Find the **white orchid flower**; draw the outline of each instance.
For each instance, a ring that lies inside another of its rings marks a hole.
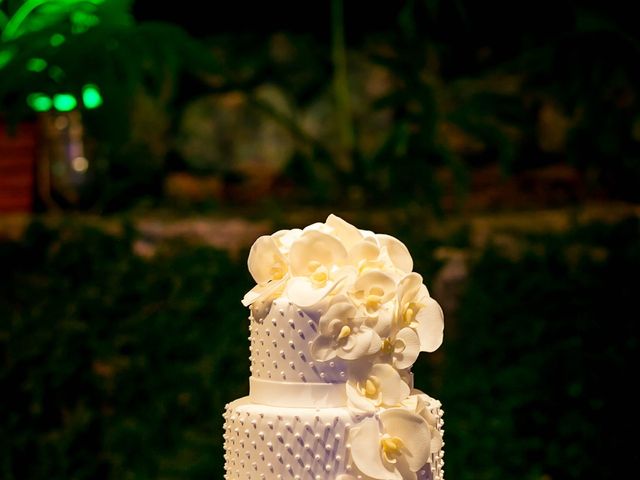
[[[271,236],[261,236],[254,243],[251,248],[248,259],[248,268],[257,285],[245,295],[242,301],[243,305],[247,306],[255,302],[266,298],[277,293],[284,285],[289,276],[289,269],[287,260],[281,252]]]
[[[428,423],[431,433],[430,449],[432,453],[438,452],[444,445],[442,433],[438,428],[438,419],[436,415],[437,411],[441,408],[441,402],[416,389],[402,402],[404,406],[422,417]]]
[[[380,249],[374,238],[370,237],[361,240],[358,242],[352,245],[348,252],[348,260],[350,264],[356,267],[359,273],[363,273],[365,270],[376,269],[380,270],[384,269],[384,263],[379,259],[380,255]]]
[[[363,239],[363,234],[355,227],[336,215],[330,214],[324,224],[330,229],[331,234],[341,241],[347,251],[348,251],[357,243]]]
[[[309,231],[316,231],[327,234],[331,234],[332,233],[332,229],[324,223],[320,222],[316,222],[314,223],[309,225],[303,228],[303,233],[305,233]]]
[[[401,402],[410,395],[410,388],[402,379],[398,372],[391,365],[385,364],[375,364],[368,371],[361,375],[355,375],[347,381],[346,387],[348,407],[357,413],[366,412],[374,412],[377,407],[393,407],[400,406]]]
[[[392,299],[396,292],[396,283],[393,278],[381,271],[375,270],[366,272],[358,277],[354,283],[349,293],[355,304],[363,307],[369,316],[375,316],[385,303]]]
[[[413,269],[413,260],[406,246],[399,240],[389,235],[383,234],[375,234],[376,239],[381,248],[385,248],[392,263],[401,271],[405,273],[410,273]]]
[[[319,334],[311,344],[311,353],[316,361],[327,361],[333,358],[338,357],[347,360],[354,360],[377,353],[381,345],[381,340],[376,332],[364,324],[364,318],[357,315],[357,309],[345,296],[337,296],[333,303],[319,321]]]
[[[292,229],[290,230],[280,230],[276,232],[271,235],[276,245],[280,251],[283,255],[287,255],[294,241],[298,239],[302,234],[302,229]]]
[[[400,370],[408,368],[414,364],[419,355],[420,349],[420,341],[417,333],[412,328],[404,327],[399,330],[396,334],[383,338],[380,353],[382,360],[392,364],[395,368]]]
[[[368,418],[362,421],[349,431],[349,441],[351,445],[351,456],[355,465],[363,474],[378,480],[417,480],[416,472],[427,464],[430,457],[430,429],[426,421],[419,415],[403,408],[391,408],[382,411],[377,418]]]
[[[407,275],[399,282],[397,291],[398,307],[397,317],[400,325],[409,327],[415,330],[420,340],[420,350],[427,352],[433,352],[442,344],[444,324],[443,312],[439,304],[431,298],[427,289],[422,282],[422,277],[415,272]]]
[[[382,271],[376,270],[371,270],[362,274],[353,282],[351,287],[347,293],[352,301],[358,308],[362,315],[367,318],[366,322],[367,326],[372,327],[380,336],[389,336],[393,327],[393,323],[396,313],[395,297],[396,295],[396,283],[394,279]]]
[[[346,266],[347,252],[341,242],[331,235],[315,230],[305,230],[299,238],[292,243],[289,254],[290,266],[292,276],[287,285],[286,294],[291,301],[301,307],[306,307],[314,305],[323,299],[337,288],[340,283],[350,276],[355,274],[352,267]]]

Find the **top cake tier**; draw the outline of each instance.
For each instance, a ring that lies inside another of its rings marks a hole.
[[[254,380],[286,382],[291,383],[346,383],[347,362],[337,357],[325,362],[315,360],[312,354],[313,340],[318,336],[320,319],[323,311],[320,307],[316,309],[299,307],[285,297],[279,297],[261,308],[252,307],[250,319],[250,345],[251,375]]]
[[[342,385],[342,395],[350,378],[356,387],[374,392],[378,378],[408,379],[410,368],[421,351],[433,352],[442,343],[443,317],[439,305],[432,299],[419,274],[412,272],[413,261],[405,245],[394,237],[358,229],[340,218],[330,214],[325,223],[316,223],[303,229],[283,230],[256,240],[249,254],[248,267],[257,285],[244,296],[243,304],[251,307],[251,396],[273,397],[276,389],[285,397],[303,396],[317,385]],[[314,392],[329,392],[330,388],[317,387]],[[370,377],[376,381],[365,382]]]

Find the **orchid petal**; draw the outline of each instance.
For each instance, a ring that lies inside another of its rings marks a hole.
[[[408,273],[412,271],[413,267],[413,261],[407,247],[399,240],[389,235],[383,234],[375,234],[381,246],[386,247],[390,258],[394,265],[401,270]]]
[[[309,225],[305,227],[304,226],[303,233],[305,233],[311,231],[315,231],[327,234],[331,234],[331,229],[326,225],[322,222],[316,222],[314,223]]]
[[[422,285],[423,279],[420,274],[413,272],[407,275],[398,283],[397,294],[399,302],[399,306],[401,307],[415,299]]]
[[[276,293],[287,281],[288,277],[285,277],[280,280],[274,280],[264,285],[257,285],[252,289],[246,293],[242,300],[242,304],[246,307],[254,303],[268,298]]]
[[[416,399],[414,411],[425,419],[429,425],[433,428],[437,428],[437,420],[436,416],[432,412],[432,406],[430,403],[431,397],[423,393],[419,393],[411,396]]]
[[[391,464],[391,469],[386,467],[382,460],[380,444],[380,432],[377,421],[372,418],[367,418],[349,430],[349,439],[351,446],[351,456],[354,463],[361,472],[370,477],[380,480],[403,480],[399,472]]]
[[[419,404],[418,395],[414,394],[415,390],[413,390],[409,396],[405,398],[402,402],[402,405],[406,408],[417,413],[419,413]]]
[[[394,352],[393,356],[394,360],[394,366],[399,369],[404,369],[413,365],[418,357],[420,350],[420,344],[419,337],[413,329],[407,327],[402,329],[397,333],[395,339],[397,345],[400,341],[404,348],[400,351]]]
[[[327,226],[331,227],[335,236],[340,240],[347,250],[357,243],[362,240],[363,236],[358,229],[341,218],[333,214],[330,214],[325,223]]]
[[[380,253],[379,247],[374,243],[368,240],[363,240],[352,246],[348,253],[349,262],[353,265],[358,266],[361,261],[371,262],[377,259]]]
[[[356,280],[353,287],[353,292],[363,292],[366,297],[374,289],[379,289],[383,292],[379,299],[381,303],[388,301],[393,295],[395,293],[396,285],[395,281],[387,274],[377,270],[372,270],[365,273]]]
[[[395,304],[391,302],[388,302],[379,309],[376,317],[368,317],[366,323],[372,328],[382,337],[387,337],[391,336],[395,315],[394,317]]]
[[[293,229],[289,230],[280,230],[272,234],[271,236],[276,244],[280,251],[284,253],[289,251],[292,243],[300,237],[302,233],[302,229]]]
[[[335,343],[331,337],[319,335],[311,343],[310,350],[311,354],[316,361],[327,361],[332,359],[336,357],[336,347]]]
[[[430,430],[428,425],[422,417],[405,409],[399,408],[393,408],[382,411],[379,416],[383,426],[383,432],[393,437],[397,437],[403,440],[404,445],[402,458],[406,458],[411,471],[416,472],[426,464],[429,458],[430,452]]]
[[[331,281],[327,282],[325,286],[321,287],[316,287],[308,277],[294,277],[288,283],[285,294],[293,303],[300,307],[309,307],[315,305],[327,296],[334,288],[335,284]]]
[[[431,428],[431,433],[430,452],[437,452],[441,450],[443,446],[443,440],[442,433],[438,430],[434,428]]]
[[[366,328],[361,328],[359,332],[351,334],[347,339],[347,343],[340,348],[337,352],[337,356],[346,360],[353,360],[358,359],[364,356],[373,354],[380,350],[381,343],[381,339],[373,330]]]
[[[377,378],[379,382],[382,395],[382,404],[386,406],[394,406],[398,405],[409,395],[410,391],[409,387],[401,378],[397,371],[391,366],[387,364],[376,364],[371,368],[370,376]]]
[[[443,340],[444,318],[442,310],[439,304],[430,297],[418,312],[415,319],[411,326],[415,328],[420,340],[420,350],[427,352],[433,352],[441,345]]]
[[[347,404],[348,408],[356,413],[370,413],[375,411],[376,407],[373,401],[369,399],[365,396],[360,393],[353,382],[346,382]]]
[[[273,279],[273,275],[272,270],[275,266],[279,266],[286,273],[286,259],[279,250],[272,237],[264,235],[260,237],[255,241],[250,250],[247,263],[250,272],[255,281],[259,284],[264,284]]]
[[[308,269],[313,262],[317,262],[329,268],[334,265],[342,265],[348,256],[345,248],[339,240],[332,236],[315,230],[306,230],[291,246],[289,257],[291,264],[291,270],[293,275],[301,275],[305,276],[314,273]]]
[[[353,322],[356,311],[356,309],[350,302],[341,301],[332,304],[324,315],[320,319],[319,325],[321,333],[325,335],[334,334],[333,329],[334,321],[337,320],[342,323],[352,326],[356,326],[358,325],[357,321]]]
[[[411,469],[411,466],[407,460],[406,456],[402,454],[397,460],[395,467],[402,477],[403,480],[417,480],[417,473]]]

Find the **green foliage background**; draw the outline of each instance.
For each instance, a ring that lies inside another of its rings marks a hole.
[[[130,227],[117,236],[70,221],[55,229],[35,222],[21,241],[0,244],[0,392],[0,477],[4,479],[198,479],[223,477],[222,414],[225,403],[246,394],[249,373],[246,311],[238,301],[251,283],[242,254],[238,261],[210,248],[174,244],[166,246],[154,259],[145,260],[132,253],[136,236]],[[636,400],[628,390],[633,360],[638,354],[638,332],[633,279],[640,266],[639,223],[634,219],[612,226],[597,225],[562,234],[526,238],[520,257],[511,257],[498,247],[476,252],[457,314],[449,316],[442,364],[436,365],[423,353],[415,367],[417,386],[442,399],[445,409],[447,477],[463,479],[616,478],[636,463],[638,454],[626,439],[637,430]],[[441,264],[432,255],[437,242],[415,234],[405,239],[415,253],[417,269],[430,279]]]
[[[68,225],[55,232],[34,224],[22,243],[0,246],[1,263],[5,267],[0,286],[0,355],[2,362],[0,377],[0,412],[0,477],[6,479],[31,478],[67,479],[132,478],[216,478],[221,476],[222,410],[224,403],[245,394],[248,381],[246,315],[238,296],[250,281],[245,269],[231,262],[224,254],[207,248],[175,249],[148,263],[132,254],[130,234],[117,238],[87,227]]]
[[[640,264],[640,223],[634,219],[613,226],[591,225],[560,236],[549,235],[529,238],[529,246],[518,260],[512,259],[496,246],[481,253],[470,273],[455,327],[445,346],[444,387],[441,395],[446,409],[446,451],[451,479],[540,479],[625,478],[639,457],[631,439],[638,426],[638,416],[634,412],[637,396],[629,392],[630,369],[639,352],[639,336],[636,294],[633,282]]]

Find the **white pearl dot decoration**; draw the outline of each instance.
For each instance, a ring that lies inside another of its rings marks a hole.
[[[292,305],[285,299],[280,298],[273,302],[269,311],[265,312],[255,311],[252,315],[254,319],[250,322],[250,337],[251,360],[250,373],[254,378],[263,379],[273,379],[274,375],[264,365],[271,367],[274,358],[278,359],[286,365],[289,371],[296,372],[294,377],[287,375],[286,381],[291,382],[314,383],[345,383],[347,379],[344,373],[347,369],[346,362],[340,359],[335,359],[330,362],[320,362],[314,363],[310,351],[310,343],[317,336],[319,316],[318,312],[314,310],[304,310]],[[283,380],[280,374],[278,379]]]
[[[335,480],[341,475],[347,473],[357,480],[366,478],[352,462],[349,430],[365,417],[350,412],[346,407],[319,408],[319,405],[310,405],[306,408],[278,407],[253,403],[248,396],[227,404],[224,416],[225,480]],[[320,311],[300,308],[279,297],[269,304],[263,303],[251,309],[249,330],[250,350],[250,371],[252,378],[271,381],[269,388],[277,389],[281,382],[297,384],[296,388],[306,389],[304,383],[324,383],[338,386],[344,385],[350,374],[348,363],[337,357],[326,362],[314,361],[310,348],[313,341],[318,334]],[[416,480],[444,480],[444,451],[431,452],[428,463],[416,472]],[[440,434],[444,433],[441,408],[436,400],[437,406],[429,407]]]
[[[347,424],[352,422],[351,413],[344,407],[316,409],[302,408],[283,408],[250,403],[249,396],[228,404],[225,414],[225,480],[235,480],[246,479],[252,480],[281,478],[310,480],[318,477],[324,480],[333,480],[343,473],[347,473],[348,455],[343,439],[348,435]],[[240,453],[241,457],[235,456],[236,452]]]

